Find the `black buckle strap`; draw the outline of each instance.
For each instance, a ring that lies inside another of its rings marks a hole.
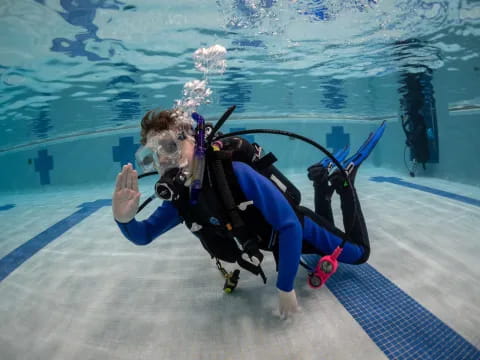
[[[256,240],[252,238],[251,238],[246,241],[242,243],[243,242],[240,242],[242,246],[244,251],[248,254],[249,257],[255,257],[259,260],[260,264],[263,260],[263,254],[259,251],[258,244]]]
[[[255,168],[259,171],[263,170],[267,168],[278,160],[272,152],[269,153],[258,160],[254,163]]]
[[[231,222],[231,227],[229,230],[233,231],[234,238],[241,252],[237,259],[237,262],[240,266],[256,275],[261,275],[263,281],[265,284],[267,279],[260,265],[263,260],[263,254],[259,251],[256,239],[251,237],[240,215],[232,193],[228,184],[223,163],[222,160],[216,159],[213,164],[213,170],[216,177],[217,187]],[[257,261],[253,261],[254,257]]]
[[[248,255],[245,251],[240,254],[240,255],[237,260],[237,262],[241,267],[254,274],[255,275],[260,275],[265,285],[267,281],[267,279],[260,264],[258,264],[258,265],[254,264],[252,258],[256,258],[256,257],[255,255],[253,256]],[[259,253],[261,255],[261,259],[256,259],[260,260],[260,263],[263,259],[263,254]],[[249,261],[245,260],[245,256],[243,255],[245,255],[251,260]]]

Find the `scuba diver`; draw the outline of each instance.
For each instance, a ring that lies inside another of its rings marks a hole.
[[[308,168],[308,177],[313,182],[315,211],[300,205],[300,192],[273,164],[276,159],[272,153],[262,156],[262,148],[257,144],[251,144],[241,137],[217,132],[220,126],[235,109],[233,105],[214,126],[207,124],[199,114],[193,112],[192,117],[197,123],[196,129],[192,125],[192,121],[178,110],[149,110],[141,121],[141,146],[136,155],[137,164],[145,171],[140,177],[130,164],[125,165],[117,177],[112,206],[114,218],[124,236],[134,244],[145,245],[182,222],[200,241],[226,279],[224,290],[230,293],[238,283],[239,270],[228,273],[219,261],[234,263],[267,281],[262,269],[263,251],[273,252],[278,274],[276,284],[278,290],[280,315],[285,318],[299,310],[293,283],[303,254],[319,254],[344,263],[359,264],[366,262],[370,254],[370,245],[366,226],[354,186],[355,176],[360,165],[369,155],[382,135],[385,127],[384,123],[370,136],[355,154],[346,160],[349,149],[345,148]],[[161,175],[155,186],[155,193],[139,208],[138,178],[149,174]],[[334,226],[331,201],[334,190],[340,197],[345,232]],[[146,220],[136,221],[135,216],[154,196],[163,199],[163,203]],[[323,283],[314,281],[316,269],[311,269],[309,284],[318,288]],[[332,272],[332,268],[323,270]]]

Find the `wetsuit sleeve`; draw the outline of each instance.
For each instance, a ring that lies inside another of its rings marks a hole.
[[[145,245],[150,243],[157,237],[167,231],[179,224],[182,220],[177,210],[170,202],[164,201],[162,205],[156,209],[154,213],[147,219],[142,221],[138,221],[134,219],[127,223],[121,223],[115,220],[121,231],[126,238],[137,245]]]
[[[273,229],[279,232],[279,257],[277,286],[279,289],[287,292],[292,290],[300,259],[302,246],[302,230],[301,225],[294,211],[291,206],[280,191],[265,177],[257,172],[245,163],[237,162],[233,162],[233,168],[239,184],[241,188],[248,200],[253,200],[255,207],[259,209],[263,216]]]

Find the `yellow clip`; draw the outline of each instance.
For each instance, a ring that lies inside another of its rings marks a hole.
[[[219,151],[220,149],[220,147],[218,145],[214,144],[213,143],[212,147],[214,151]]]
[[[227,287],[227,288],[224,289],[224,292],[227,293],[231,293],[232,291],[232,289]]]

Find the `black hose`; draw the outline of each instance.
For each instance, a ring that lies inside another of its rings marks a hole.
[[[209,135],[206,140],[206,143],[209,144],[211,140],[223,124],[229,117],[232,114],[236,107],[236,105],[233,105],[225,111],[225,112],[220,119],[219,119]]]
[[[138,179],[142,179],[141,178],[157,174],[159,173],[156,171],[151,171],[153,172],[144,173],[138,176]]]
[[[142,203],[139,207],[136,213],[137,214],[145,208],[156,196],[156,194],[153,194]],[[138,179],[142,179],[141,178],[157,174],[159,174],[155,171],[151,171],[153,172],[144,173],[138,176]]]
[[[276,134],[296,138],[305,142],[313,146],[321,151],[331,159],[332,161],[338,168],[344,176],[348,185],[352,192],[354,204],[354,212],[350,229],[345,232],[343,240],[340,247],[343,248],[350,234],[354,227],[357,215],[358,205],[353,186],[352,185],[345,170],[338,160],[325,148],[319,144],[312,140],[301,135],[287,131],[270,129],[255,129],[251,130],[244,130],[233,132],[227,134],[223,134],[214,138],[213,140],[221,140],[219,139],[235,136],[258,133],[269,134]]]
[[[149,203],[155,199],[156,195],[157,194],[153,194],[142,203],[139,207],[136,213],[137,214],[145,208]]]

